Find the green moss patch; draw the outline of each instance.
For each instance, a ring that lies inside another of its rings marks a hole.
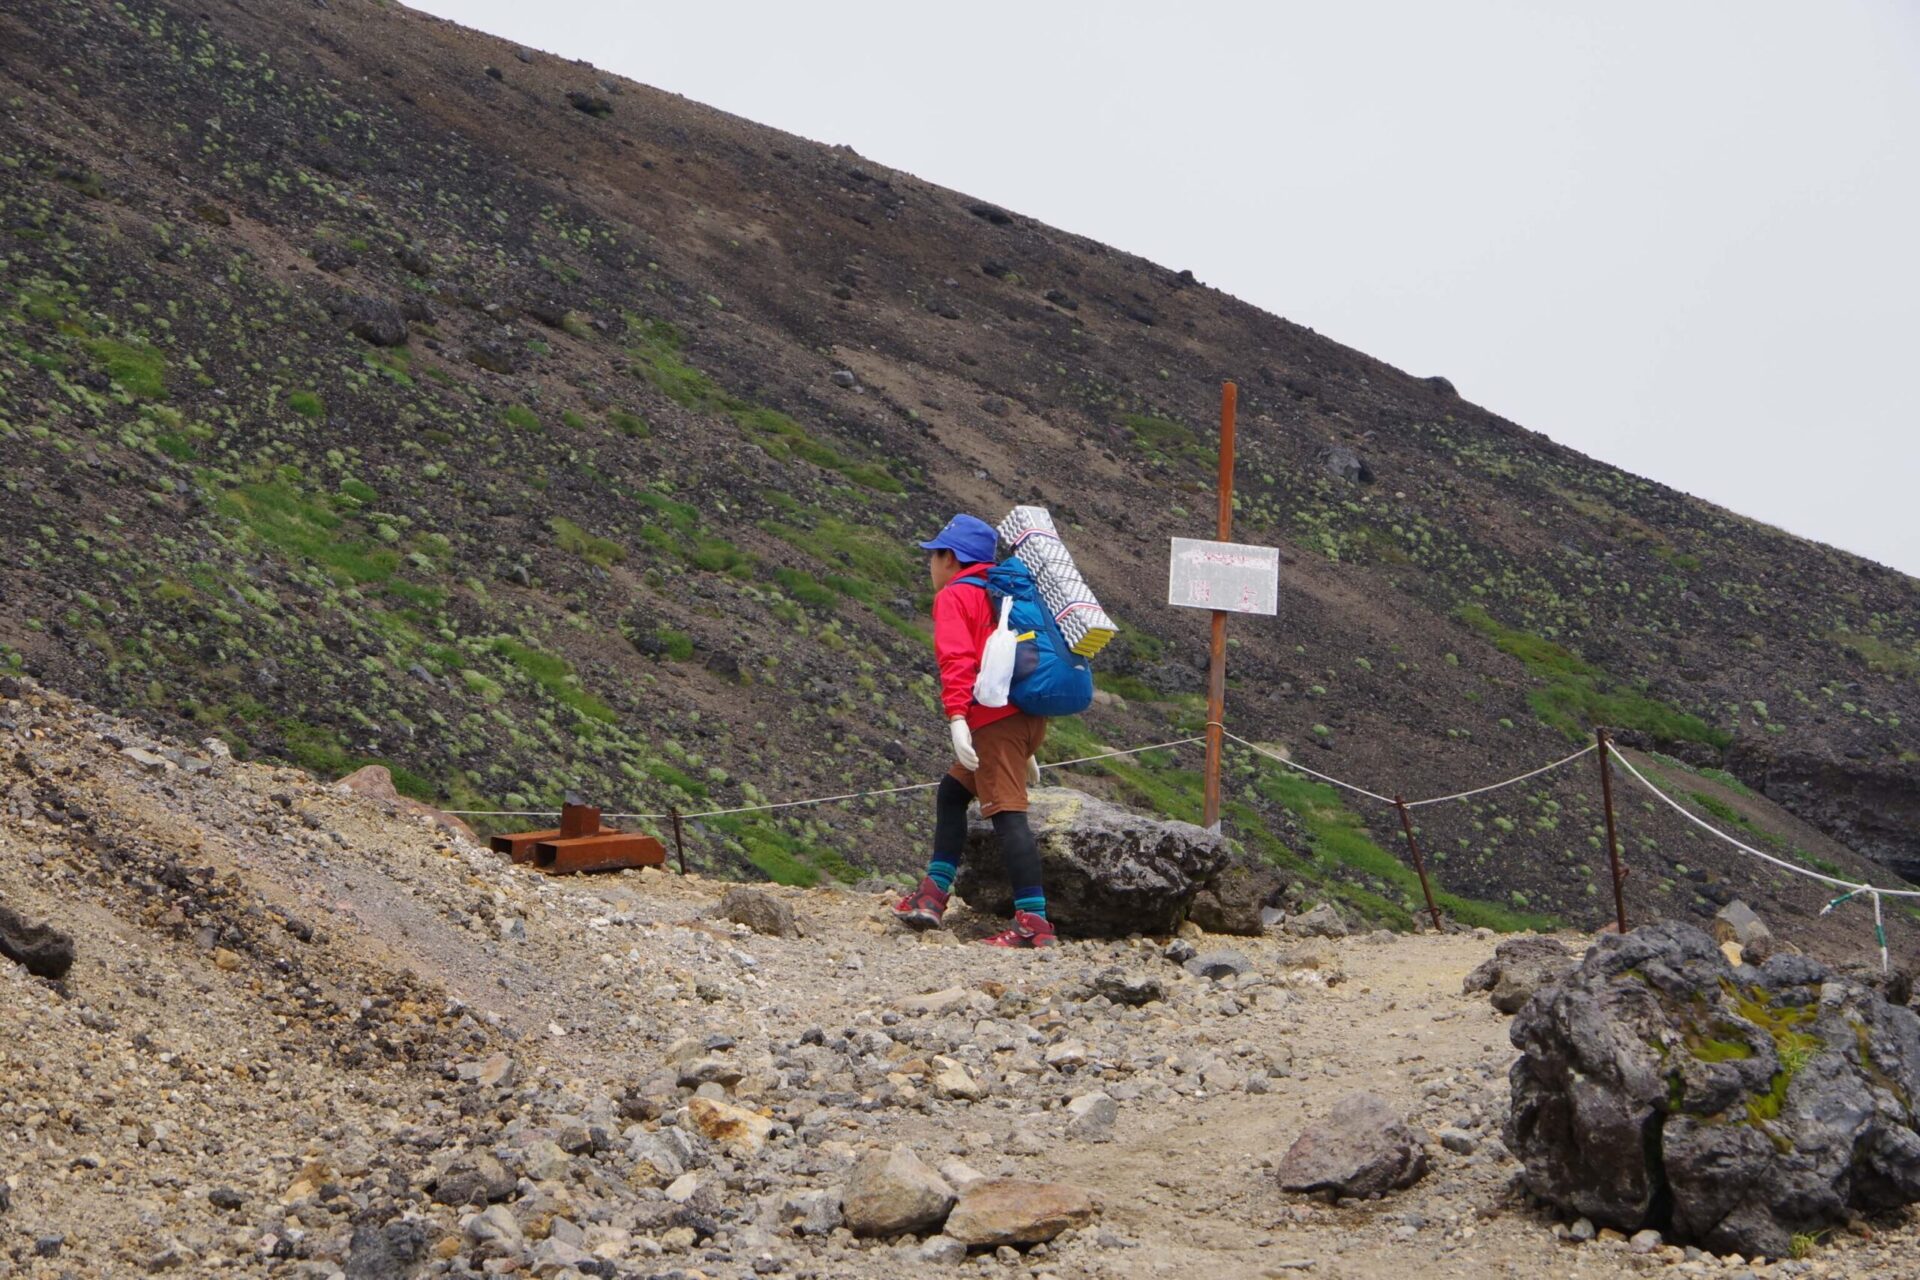
[[[108,338],[87,339],[87,348],[113,381],[119,384],[128,395],[137,400],[156,400],[164,398],[166,390],[167,361],[156,349],[144,343],[131,343]]]
[[[783,412],[742,399],[725,390],[711,376],[686,362],[681,353],[682,337],[670,323],[629,316],[627,323],[632,372],[675,402],[692,410],[726,415],[775,458],[800,457],[822,468],[838,472],[859,486],[883,493],[901,493],[905,488],[881,463],[852,460],[809,434],[797,421]]]
[[[362,584],[384,583],[391,579],[401,560],[398,552],[349,534],[343,518],[318,501],[296,491],[284,479],[232,488],[217,500],[219,513],[244,525],[260,540],[293,557],[323,566],[336,580]]]
[[[624,562],[628,553],[623,546],[613,540],[589,534],[577,524],[563,517],[555,517],[548,522],[558,547],[591,563],[606,567]]]
[[[613,723],[617,718],[615,712],[602,701],[582,688],[570,665],[565,659],[532,647],[509,637],[496,637],[491,645],[494,652],[541,687],[548,695],[587,718],[605,723]]]
[[[1477,606],[1467,606],[1455,611],[1457,616],[1502,651],[1517,658],[1545,686],[1531,691],[1527,700],[1538,718],[1576,742],[1588,737],[1596,725],[1643,731],[1658,740],[1698,742],[1724,749],[1732,737],[1695,716],[1633,690],[1621,688],[1614,679],[1561,644],[1503,625]]]
[[[1360,817],[1345,805],[1336,789],[1275,765],[1262,771],[1256,786],[1262,795],[1291,812],[1309,832],[1315,856],[1395,886],[1410,901],[1423,901],[1417,873],[1372,839]],[[1559,927],[1559,919],[1547,914],[1525,911],[1452,893],[1435,885],[1434,899],[1444,912],[1464,924],[1507,932],[1528,930],[1544,932]]]

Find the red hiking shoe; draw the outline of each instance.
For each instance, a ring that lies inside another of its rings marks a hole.
[[[1037,948],[1054,946],[1058,940],[1053,924],[1045,918],[1023,911],[1016,911],[1011,929],[982,940],[985,945],[1009,948]]]
[[[908,927],[917,930],[940,928],[950,894],[941,891],[929,877],[925,877],[915,891],[900,900],[893,909],[894,917]]]

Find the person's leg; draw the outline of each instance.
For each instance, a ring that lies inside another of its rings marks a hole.
[[[966,780],[959,776],[960,770],[956,765],[955,771],[942,779],[936,791],[936,811],[932,854],[927,872],[919,886],[895,905],[894,914],[903,923],[915,929],[935,928],[941,924],[965,842],[968,810],[974,796]]]
[[[1048,946],[1056,940],[1047,916],[1038,845],[1028,822],[1027,763],[1045,734],[1045,720],[1020,714],[994,723],[975,733],[975,745],[981,760],[974,779],[983,814],[992,821],[1015,898],[1014,927],[985,941],[991,945],[1007,947]]]
[[[1047,914],[1041,863],[1036,842],[1024,811],[1007,810],[994,814],[992,821],[1013,892],[1015,910],[1045,919]]]
[[[936,814],[933,837],[933,853],[926,875],[942,893],[950,892],[964,848],[967,830],[967,813],[973,799],[973,793],[955,777],[948,775],[942,779],[936,793]]]

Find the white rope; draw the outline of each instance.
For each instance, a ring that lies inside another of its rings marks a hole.
[[[509,816],[526,817],[559,816],[560,810],[530,811],[480,811],[438,810],[440,812],[454,816]]]
[[[1508,780],[1449,795],[1405,802],[1408,809],[1463,799],[1507,787],[1557,769],[1598,749],[1597,742],[1559,760]]]
[[[1645,777],[1618,748],[1609,743],[1610,754],[1645,788],[1692,823],[1745,852],[1790,872],[1850,891],[1849,895],[1863,893],[1873,895],[1877,903],[1879,895],[1920,898],[1920,889],[1910,890],[1889,889],[1853,882],[1823,874],[1782,859],[1750,846],[1727,834],[1698,817]]]
[[[1041,770],[1054,769],[1122,756],[1129,756],[1201,742],[1205,740],[1204,736],[1196,736],[1144,747],[1110,752],[1040,765]]]
[[[783,802],[727,808],[679,815],[683,820],[688,820],[755,812],[761,812],[931,789],[938,786],[938,781]],[[646,818],[672,818],[671,814],[613,814],[605,816],[615,818],[641,819]]]
[[[1358,786],[1319,772],[1260,746],[1222,728],[1225,736],[1255,752],[1295,770],[1331,784],[1370,798],[1389,806],[1396,804],[1392,799]]]
[[[682,821],[755,812],[762,812],[920,791],[938,787],[937,781],[782,802],[726,808],[679,814]],[[1144,753],[1201,742],[1203,737],[1190,737],[1157,744],[1108,752],[1040,765],[1043,770]],[[454,816],[493,816],[538,817],[559,815],[559,810],[527,811],[443,811]],[[614,812],[600,815],[606,820],[670,820],[674,815],[670,812],[650,813]]]

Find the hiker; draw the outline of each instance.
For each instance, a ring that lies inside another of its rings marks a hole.
[[[940,926],[967,834],[969,804],[978,798],[983,815],[992,822],[1015,895],[1013,927],[983,941],[998,947],[1046,947],[1057,942],[1054,926],[1048,921],[1039,853],[1027,819],[1028,787],[1040,781],[1036,756],[1049,722],[1013,706],[984,707],[973,700],[984,645],[997,624],[986,575],[993,566],[998,537],[992,527],[974,516],[959,513],[932,539],[917,545],[929,552],[935,653],[956,763],[938,785],[932,859],[920,886],[894,907],[895,917],[916,930]]]

